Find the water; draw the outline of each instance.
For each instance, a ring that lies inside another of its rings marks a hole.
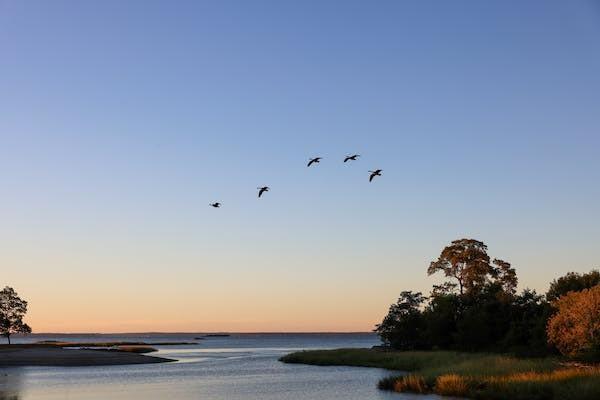
[[[123,366],[83,367],[38,367],[0,368],[0,400],[31,400],[78,399],[91,400],[192,399],[263,400],[280,399],[284,400],[321,399],[367,400],[374,399],[432,399],[438,397],[397,394],[379,391],[376,387],[378,380],[392,373],[385,370],[355,367],[325,367],[285,364],[278,361],[279,357],[292,351],[303,349],[354,347],[369,347],[379,342],[374,334],[235,334],[229,337],[215,337],[199,340],[197,345],[155,346],[159,351],[151,354],[179,360],[173,363]],[[30,336],[26,338],[18,338],[16,342],[47,340],[92,341],[194,341],[195,334],[149,334],[145,335],[126,335]]]

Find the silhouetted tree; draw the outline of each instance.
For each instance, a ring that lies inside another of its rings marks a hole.
[[[509,300],[500,283],[496,282],[491,282],[486,284],[475,294],[466,296],[462,299],[460,312],[457,318],[457,328],[454,337],[456,347],[466,350],[498,350],[497,345],[506,334],[508,330],[510,322],[510,313],[511,301]]]
[[[542,295],[537,294],[535,290],[524,289],[522,293],[514,297],[512,304],[510,318],[510,326],[501,346],[509,351],[528,356],[535,355],[535,356],[547,354],[551,349],[547,342],[546,327],[547,322],[552,313],[552,308]]]
[[[511,264],[505,261],[498,259],[494,259],[493,264],[494,265],[492,274],[495,280],[500,286],[502,290],[502,293],[512,298],[516,293],[517,286],[518,280],[515,269],[511,267]]]
[[[31,329],[27,324],[22,321],[27,311],[27,301],[21,299],[14,290],[14,289],[7,286],[0,293],[0,335],[5,336],[10,344],[10,335],[17,333],[30,333]]]
[[[456,279],[458,284],[460,294],[471,294],[480,289],[494,272],[494,268],[490,264],[490,258],[487,253],[487,246],[482,242],[472,239],[462,239],[454,241],[448,246],[443,249],[437,261],[431,262],[427,272],[431,275],[439,271],[443,272],[446,277],[450,277]]]
[[[431,294],[429,302],[423,313],[425,324],[425,330],[428,343],[433,347],[442,349],[454,347],[454,342],[456,330],[456,325],[459,314],[460,300],[458,295],[447,288],[441,290],[439,286],[435,286]]]
[[[375,330],[379,335],[385,344],[396,349],[409,350],[424,348],[426,346],[424,334],[424,323],[421,308],[426,299],[421,292],[403,291],[400,295],[397,303],[391,305],[388,313],[384,318],[381,324],[377,325]]]
[[[546,299],[551,302],[556,300],[561,296],[571,291],[579,291],[593,287],[600,284],[600,271],[596,270],[593,270],[588,273],[581,274],[573,272],[570,272],[560,278],[553,280],[546,295]]]

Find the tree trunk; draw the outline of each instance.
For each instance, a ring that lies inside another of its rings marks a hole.
[[[6,335],[8,342],[9,346],[11,343],[10,338],[10,334],[8,334]]]

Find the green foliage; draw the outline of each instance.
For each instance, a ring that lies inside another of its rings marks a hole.
[[[426,300],[420,292],[414,293],[410,291],[403,291],[396,303],[391,305],[388,313],[385,317],[381,324],[377,325],[375,330],[380,336],[385,344],[397,349],[410,350],[423,348],[427,345],[424,335],[424,319],[420,309],[422,305]]]
[[[553,352],[553,348],[547,344],[546,328],[546,324],[552,313],[552,308],[548,302],[544,300],[544,295],[538,295],[535,291],[526,289],[519,295],[515,297],[511,307],[510,323],[509,328],[503,340],[502,347],[520,355],[529,356],[539,356]]]
[[[569,272],[564,276],[557,279],[553,280],[547,293],[546,294],[546,299],[551,302],[552,302],[571,291],[580,291],[591,288],[599,284],[600,284],[600,271],[596,270],[593,270],[588,273],[581,274],[573,272]]]
[[[456,331],[454,335],[454,346],[459,349],[474,351],[481,350],[498,349],[498,344],[507,333],[510,322],[510,311],[511,305],[508,300],[512,295],[507,294],[499,283],[488,283],[478,293],[461,297],[461,307],[456,316]]]
[[[430,301],[423,314],[425,329],[425,337],[428,343],[431,347],[448,349],[453,347],[454,343],[454,336],[457,330],[457,318],[460,308],[460,300],[458,295],[451,293],[445,293],[432,293]]]

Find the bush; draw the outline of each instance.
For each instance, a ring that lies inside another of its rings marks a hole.
[[[586,289],[580,292],[571,292],[559,298],[553,305],[559,310],[549,321],[547,331],[549,341],[557,347],[561,353],[571,356],[583,356],[593,354],[597,355],[600,348],[600,284],[590,289]]]

